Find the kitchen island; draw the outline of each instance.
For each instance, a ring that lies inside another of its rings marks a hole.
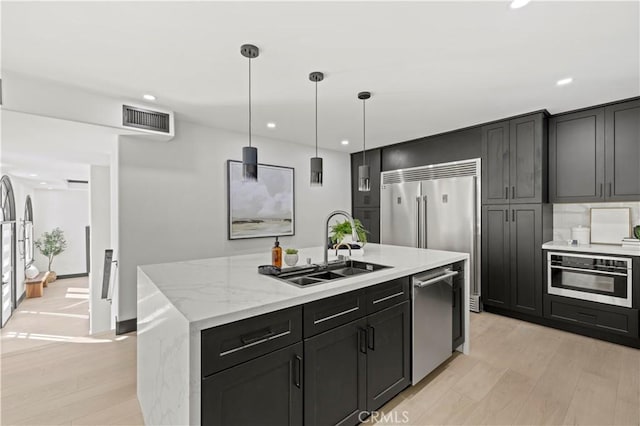
[[[201,424],[201,342],[202,331],[258,316],[370,287],[374,285],[409,276],[456,262],[469,262],[469,254],[375,244],[368,244],[358,260],[390,266],[386,269],[302,288],[258,273],[256,266],[269,263],[269,254],[244,255],[142,266],[138,268],[138,348],[137,353],[138,397],[146,424]],[[464,289],[464,344],[457,349],[467,353],[469,345],[468,324],[469,268],[465,266]],[[324,254],[321,247],[299,250],[300,259],[310,258],[318,263]]]

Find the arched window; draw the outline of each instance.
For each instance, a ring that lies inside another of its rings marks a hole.
[[[25,207],[23,223],[23,235],[22,235],[24,244],[23,251],[24,261],[25,265],[25,269],[33,263],[34,259],[34,250],[33,227],[33,211],[31,197],[27,195],[25,203]]]
[[[0,236],[1,247],[0,258],[2,284],[1,293],[1,303],[0,324],[3,326],[9,318],[16,306],[16,289],[15,246],[16,242],[15,237],[15,223],[16,219],[14,194],[10,179],[5,175],[0,180],[0,213],[1,217]]]

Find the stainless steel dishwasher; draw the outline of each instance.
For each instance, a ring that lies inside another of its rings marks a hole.
[[[452,355],[452,321],[453,287],[452,278],[459,272],[452,270],[452,264],[444,267],[438,268],[413,277],[412,284],[412,386],[416,384]]]

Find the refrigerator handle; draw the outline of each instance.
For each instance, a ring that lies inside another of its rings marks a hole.
[[[428,225],[427,208],[427,195],[423,196],[423,212],[424,210],[423,217],[424,217],[423,222],[423,242],[422,247],[424,248],[428,248],[427,229]]]
[[[421,224],[420,203],[420,197],[416,197],[416,205],[417,203],[416,210],[416,233],[415,238],[416,236],[416,242],[415,246],[418,248],[422,248],[420,235],[421,237]]]

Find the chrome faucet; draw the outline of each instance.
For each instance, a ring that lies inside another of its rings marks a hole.
[[[335,210],[328,215],[325,226],[324,230],[325,234],[324,253],[324,261],[323,265],[325,268],[328,267],[328,258],[329,238],[327,230],[329,226],[329,222],[333,217],[337,215],[341,215],[345,217],[350,221],[352,232],[352,238],[355,243],[359,241],[356,227],[355,222],[352,216],[348,212],[341,210]]]

